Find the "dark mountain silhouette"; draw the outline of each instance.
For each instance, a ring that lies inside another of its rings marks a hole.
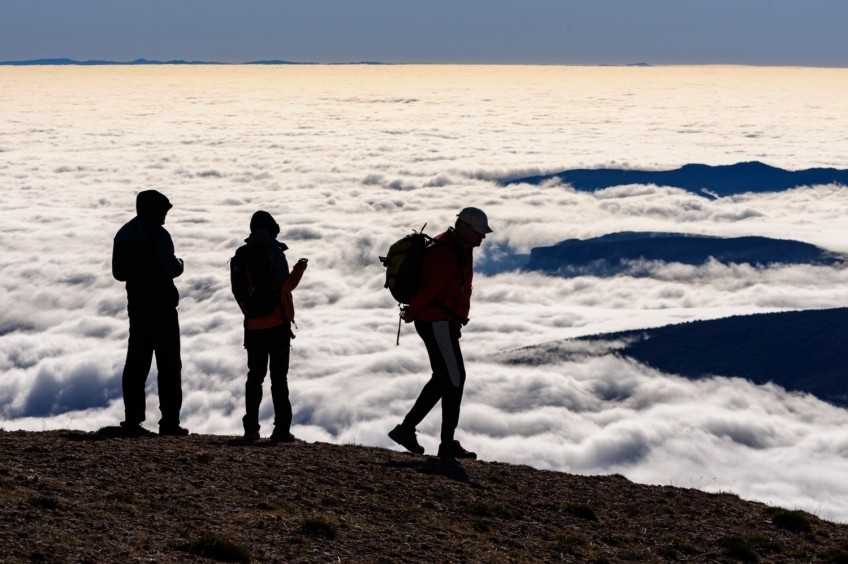
[[[41,59],[18,61],[1,61],[0,65],[11,66],[59,66],[68,65],[87,66],[110,65],[206,65],[223,64],[219,63],[206,61],[196,61],[174,60],[165,61],[151,60],[140,58],[135,60],[122,62],[120,61],[98,60],[82,60],[82,61],[66,58],[49,58],[45,59]]]
[[[758,265],[777,264],[807,264],[830,265],[843,262],[843,257],[808,243],[754,236],[729,238],[677,233],[647,232],[620,232],[586,240],[574,239],[566,240],[549,247],[532,248],[525,270],[538,271],[565,276],[589,275],[610,276],[626,271],[636,275],[632,267],[633,261],[652,261],[673,262],[694,265],[704,264],[711,258],[725,264],[733,263]]]
[[[616,352],[662,371],[694,379],[713,375],[745,378],[757,384],[774,383],[790,391],[806,392],[835,405],[848,407],[848,308],[838,308],[749,315],[671,325],[658,328],[623,332],[588,337],[583,340],[630,340],[630,344]]]
[[[666,171],[654,171],[604,168],[596,169],[574,169],[552,174],[533,176],[508,180],[504,184],[526,183],[536,185],[552,179],[558,179],[577,190],[592,192],[609,187],[632,184],[651,184],[681,188],[702,196],[718,197],[749,192],[776,192],[798,187],[826,184],[848,185],[848,170],[829,168],[813,168],[796,171],[789,171],[756,161],[726,165],[713,166],[701,164],[688,164],[678,169]]]
[[[259,60],[247,62],[242,64],[253,65],[291,65],[312,64],[310,63],[304,63],[275,59],[270,60]]]
[[[128,65],[235,65],[243,64],[248,65],[316,65],[320,63],[287,61],[278,59],[252,61],[240,63],[224,63],[215,61],[157,60],[150,60],[141,58],[130,61],[94,60],[76,60],[68,58],[46,58],[39,59],[16,61],[0,61],[0,66],[73,66]],[[384,65],[389,63],[370,61],[363,61],[361,62],[326,63],[324,64],[353,65]]]

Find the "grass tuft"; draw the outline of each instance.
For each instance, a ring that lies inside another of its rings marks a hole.
[[[328,519],[322,516],[307,517],[302,521],[298,531],[301,535],[330,540],[336,539],[338,533],[338,529],[335,523]]]
[[[241,563],[249,563],[252,559],[251,551],[241,543],[213,533],[203,533],[184,547],[185,551],[189,553],[222,562]]]
[[[733,560],[749,563],[755,563],[759,561],[759,556],[751,545],[744,539],[740,537],[733,536],[724,538],[720,543],[723,547],[725,556]]]
[[[772,522],[776,527],[796,533],[812,533],[812,516],[800,510],[790,510],[779,508],[771,508],[769,512],[772,518]]]
[[[588,521],[593,521],[597,522],[599,520],[593,509],[588,504],[570,504],[565,507],[565,511],[572,516],[587,520]]]
[[[508,520],[521,518],[521,514],[518,510],[505,504],[493,503],[482,501],[478,501],[471,504],[468,508],[469,513],[477,517],[486,518],[496,518]]]
[[[116,503],[130,505],[134,505],[137,501],[137,497],[135,493],[130,491],[117,491],[108,493],[104,496],[106,501]]]
[[[27,502],[30,506],[41,509],[56,510],[60,508],[60,503],[57,498],[49,496],[33,496],[28,499]]]
[[[590,544],[588,539],[584,536],[578,533],[561,533],[553,539],[555,547],[559,552],[568,554],[572,556],[582,556],[584,549]]]

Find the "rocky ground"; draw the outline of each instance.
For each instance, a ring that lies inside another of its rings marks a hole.
[[[0,562],[184,562],[188,561],[271,562],[515,561],[618,562],[848,562],[848,525],[823,521],[809,514],[742,500],[733,495],[634,484],[621,476],[580,476],[494,462],[463,462],[459,465],[383,449],[300,442],[273,446],[266,441],[248,445],[236,437],[192,435],[185,438],[121,437],[115,428],[96,432],[0,432]]]

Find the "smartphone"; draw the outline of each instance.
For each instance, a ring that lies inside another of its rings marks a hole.
[[[300,263],[306,264],[308,261],[308,259],[306,258],[301,258],[297,261]]]

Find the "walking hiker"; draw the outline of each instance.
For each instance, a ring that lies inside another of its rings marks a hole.
[[[136,199],[137,216],[121,227],[114,238],[112,262],[113,277],[126,283],[129,323],[129,337],[126,360],[122,378],[125,420],[120,424],[125,433],[132,435],[150,434],[140,425],[145,419],[145,385],[154,354],[156,359],[161,417],[159,424],[159,435],[183,436],[188,434],[188,430],[180,426],[180,410],[182,405],[180,339],[180,333],[177,310],[179,294],[173,280],[184,272],[184,262],[174,255],[174,247],[170,234],[163,226],[168,212],[172,206],[167,197],[154,189],[139,192]]]
[[[271,442],[292,442],[296,439],[291,433],[292,411],[287,380],[294,315],[292,292],[298,285],[307,266],[307,259],[299,259],[290,272],[284,252],[288,247],[275,239],[281,230],[269,212],[259,210],[254,213],[250,222],[250,234],[230,262],[232,291],[244,316],[244,346],[247,351],[248,374],[245,389],[245,401],[246,411],[243,422],[245,440],[254,441],[260,439],[259,409],[263,394],[262,386],[270,365],[271,391],[275,415]]]
[[[458,215],[454,227],[436,236],[424,252],[420,287],[411,299],[402,317],[405,322],[414,322],[415,329],[424,342],[433,374],[421,391],[417,400],[402,422],[389,433],[390,438],[411,452],[422,455],[425,451],[416,439],[416,427],[441,399],[442,407],[441,442],[437,456],[446,459],[476,459],[476,454],[465,450],[454,437],[458,421],[466,374],[459,342],[462,326],[467,324],[471,298],[473,269],[472,252],[491,231],[485,212],[477,208],[467,206]]]

